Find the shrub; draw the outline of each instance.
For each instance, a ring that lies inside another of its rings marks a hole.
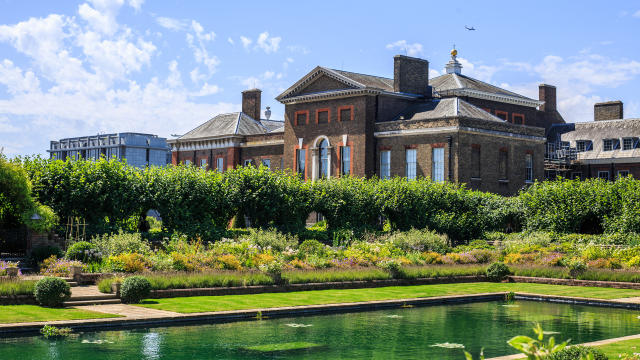
[[[96,247],[92,243],[84,241],[80,241],[73,244],[68,248],[66,254],[66,258],[70,260],[76,260],[81,261],[86,263],[93,262],[99,262],[101,259],[101,253],[97,251]]]
[[[107,234],[95,237],[90,242],[95,245],[96,249],[105,257],[119,255],[125,253],[149,254],[151,250],[148,243],[142,239],[141,234],[137,233],[125,233],[121,230],[116,234]]]
[[[420,230],[412,229],[408,231],[395,233],[388,238],[388,241],[393,244],[393,246],[407,252],[417,251],[418,252],[437,252],[443,254],[449,250],[448,241],[447,237],[428,230]]]
[[[325,255],[327,251],[324,244],[314,239],[309,239],[311,240],[306,240],[301,243],[298,247],[298,252],[302,258],[307,257],[311,255],[316,255],[321,256]]]
[[[147,270],[150,266],[147,260],[142,254],[134,253],[128,254],[122,254],[115,256],[111,256],[106,260],[105,267],[110,270],[114,272],[121,272],[132,273],[143,272]]]
[[[67,282],[60,278],[52,277],[44,277],[36,283],[34,290],[34,296],[40,305],[51,307],[56,307],[61,306],[63,302],[67,301],[71,296],[70,286]]]
[[[259,246],[262,249],[270,249],[276,251],[284,251],[287,247],[292,248],[298,246],[298,241],[297,237],[279,232],[274,230],[250,229],[249,234],[243,237],[242,240],[248,240]]]
[[[490,281],[499,282],[506,278],[511,272],[511,271],[507,265],[501,262],[495,262],[488,267],[486,271],[487,276]]]
[[[230,254],[226,254],[221,256],[217,258],[217,261],[219,265],[219,268],[229,270],[242,270],[242,266],[240,262],[234,255]]]
[[[394,259],[390,259],[390,260],[381,261],[378,265],[379,267],[388,272],[394,278],[398,278],[402,277],[402,265],[400,261]]]
[[[123,281],[121,286],[120,293],[121,300],[125,303],[139,303],[143,299],[149,296],[151,289],[151,284],[147,278],[140,276],[133,276],[127,278]]]
[[[582,260],[578,259],[572,259],[572,260],[568,262],[567,266],[569,270],[569,273],[570,277],[574,278],[578,278],[580,275],[584,274],[587,270],[587,266]]]
[[[566,347],[562,350],[554,354],[549,355],[548,360],[567,360],[586,359],[587,355],[591,354],[593,360],[607,360],[608,358],[602,351],[596,348],[591,347],[579,346],[573,346],[571,347]]]
[[[54,256],[58,258],[63,258],[64,254],[61,249],[57,246],[38,246],[31,249],[30,257],[34,263],[38,264],[51,257]]]

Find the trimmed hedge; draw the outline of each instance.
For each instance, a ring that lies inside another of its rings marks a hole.
[[[147,278],[140,276],[133,276],[125,279],[122,283],[120,290],[120,294],[121,300],[125,303],[139,303],[143,299],[148,297],[150,293],[151,289],[151,284]]]
[[[44,277],[35,284],[34,292],[34,296],[38,302],[43,306],[52,307],[58,307],[60,306],[71,297],[71,293],[70,286],[67,282],[60,278],[54,277]]]
[[[264,167],[242,167],[221,173],[190,166],[153,167],[138,169],[116,160],[82,161],[45,160],[40,158],[26,158],[21,163],[33,182],[34,197],[54,210],[63,219],[72,216],[82,217],[87,223],[87,236],[113,232],[119,228],[144,227],[143,215],[150,209],[158,210],[163,219],[162,225],[165,233],[177,232],[207,240],[216,240],[223,236],[232,218],[242,225],[246,216],[252,227],[277,229],[284,232],[297,233],[303,239],[315,238],[316,233],[303,230],[306,220],[313,210],[325,216],[330,236],[316,240],[336,243],[371,230],[381,230],[386,223],[391,230],[428,229],[447,236],[455,243],[476,238],[489,231],[520,230],[565,233],[576,232],[594,234],[621,232],[625,233],[640,232],[640,181],[628,177],[611,183],[600,179],[585,180],[559,180],[538,182],[514,197],[508,197],[468,190],[462,185],[451,183],[436,183],[424,178],[408,181],[402,177],[387,180],[347,177],[308,182],[287,171],[271,171]]]

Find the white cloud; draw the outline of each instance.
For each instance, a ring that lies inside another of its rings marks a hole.
[[[170,132],[186,132],[214,114],[238,110],[240,105],[218,102],[196,103],[191,100],[195,97],[213,95],[223,90],[209,82],[192,89],[184,85],[178,60],[170,61],[166,78],[137,79],[145,66],[151,65],[157,54],[156,46],[146,38],[154,34],[139,35],[131,29],[115,20],[118,10],[126,0],[111,1],[93,1],[78,7],[78,17],[52,14],[42,18],[33,18],[11,25],[0,25],[0,43],[8,44],[27,59],[29,67],[19,67],[10,59],[0,59],[0,92],[6,88],[6,96],[0,97],[0,142],[9,156],[23,153],[44,152],[50,140],[99,132],[137,131],[154,133],[165,136]],[[203,45],[214,40],[216,34],[204,31],[199,24],[189,23],[187,31],[193,31],[192,43],[196,60],[212,71],[218,60],[207,52]],[[196,67],[189,75],[198,82],[206,80]],[[138,9],[143,2],[129,0],[125,3]]]
[[[463,65],[463,73],[465,74],[483,81],[490,82],[494,75],[499,69],[499,67],[495,66],[481,65],[476,65],[470,62],[466,58],[458,57],[459,62]]]
[[[244,78],[241,80],[241,84],[246,87],[246,89],[260,88],[264,88],[263,83],[260,79],[256,77],[250,76],[251,77]]]
[[[270,79],[274,77],[275,73],[276,72],[270,71],[265,71],[262,76],[265,79]]]
[[[264,32],[258,35],[257,43],[257,47],[265,51],[267,54],[278,51],[280,42],[281,42],[281,37],[269,37],[269,32]]]
[[[205,32],[202,26],[197,21],[192,21],[191,27],[195,33],[195,38],[190,32],[186,36],[187,45],[192,49],[196,62],[205,66],[208,70],[208,75],[209,77],[216,72],[217,66],[221,63],[216,55],[210,55],[206,47],[206,43],[214,40],[216,36],[214,32]]]
[[[189,24],[187,20],[171,18],[167,17],[156,17],[156,23],[161,26],[167,29],[174,31],[182,31],[188,28]]]
[[[423,45],[419,43],[410,44],[405,40],[398,40],[398,41],[386,45],[386,48],[390,50],[394,50],[396,49],[401,51],[405,51],[407,56],[420,56],[423,52]]]
[[[31,71],[26,71],[24,72],[19,68],[14,65],[12,61],[5,59],[0,64],[0,84],[6,85],[9,93],[14,95],[16,94],[23,93],[40,92],[40,83],[35,74]]]
[[[298,45],[289,45],[291,46],[287,46],[287,50],[288,50],[293,53],[299,53],[305,55],[309,54],[311,52],[306,47]]]
[[[198,83],[206,79],[206,75],[200,73],[199,69],[198,68],[194,68],[190,73],[190,77],[192,82],[194,83]]]
[[[234,40],[230,37],[228,37],[227,40],[229,44],[233,45],[235,44]]]
[[[137,11],[139,11],[140,10],[142,5],[144,2],[144,0],[129,0],[128,3],[129,5]]]
[[[640,10],[636,11],[633,15],[633,17],[640,18]]]
[[[244,48],[248,50],[250,45],[251,45],[252,41],[252,40],[244,36],[240,36],[240,39]]]

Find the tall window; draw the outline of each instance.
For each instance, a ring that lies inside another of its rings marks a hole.
[[[268,168],[270,168],[270,159],[262,159],[262,165]]]
[[[304,125],[308,123],[308,121],[309,111],[300,111],[295,113],[295,125]]]
[[[525,154],[525,181],[530,182],[534,181],[533,180],[533,158],[532,154]]]
[[[498,169],[499,179],[504,180],[508,179],[508,154],[507,150],[500,150],[499,153]]]
[[[602,179],[609,180],[609,171],[598,171],[598,178]]]
[[[387,150],[385,151],[381,151],[380,154],[380,178],[383,179],[389,179],[390,177],[390,152],[391,151]]]
[[[480,159],[481,149],[479,145],[475,146],[473,146],[471,152],[471,177],[474,178],[481,178],[481,163]]]
[[[304,149],[300,149],[296,150],[296,164],[297,174],[301,174],[302,178],[305,178],[306,171],[305,157],[306,159],[306,150]]]
[[[319,173],[319,178],[327,178],[329,173],[328,171],[329,155],[328,143],[326,139],[323,139],[319,145],[319,161],[318,165]]]
[[[216,167],[219,172],[223,172],[224,170],[224,158],[220,157],[216,159]]]
[[[200,162],[200,167],[205,168],[207,167],[207,160],[205,159],[201,159]]]
[[[440,147],[441,148],[432,148],[432,180],[438,182],[444,182],[444,148]]]
[[[412,180],[416,178],[417,172],[416,170],[417,166],[417,150],[415,149],[407,149],[406,152],[406,171],[405,175],[407,179]]]
[[[350,146],[342,146],[341,149],[341,155],[340,153],[341,161],[341,175],[350,175],[351,163],[351,155]]]

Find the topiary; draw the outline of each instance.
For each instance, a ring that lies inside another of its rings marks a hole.
[[[505,264],[501,262],[495,262],[488,267],[486,271],[487,276],[490,281],[499,282],[503,280],[507,276],[511,274],[509,267]]]
[[[58,258],[62,258],[64,254],[61,249],[57,246],[38,246],[31,249],[30,257],[35,264],[38,264],[42,262],[46,259],[54,255]]]
[[[602,351],[596,348],[591,347],[579,346],[574,346],[570,347],[567,347],[557,353],[549,355],[548,360],[566,360],[585,359],[587,355],[591,354],[593,360],[607,360],[608,358]]]
[[[100,255],[99,257],[95,246],[89,242],[85,241],[81,241],[73,244],[68,248],[66,254],[66,258],[70,260],[77,260],[82,261],[86,263],[100,260]]]
[[[70,286],[67,282],[60,278],[54,277],[44,277],[36,283],[34,290],[34,296],[39,303],[44,306],[53,307],[61,306],[63,302],[67,301],[71,296]]]
[[[125,303],[139,303],[143,299],[149,296],[151,289],[151,284],[147,278],[140,276],[133,276],[125,279],[121,285],[120,294],[121,300]]]

